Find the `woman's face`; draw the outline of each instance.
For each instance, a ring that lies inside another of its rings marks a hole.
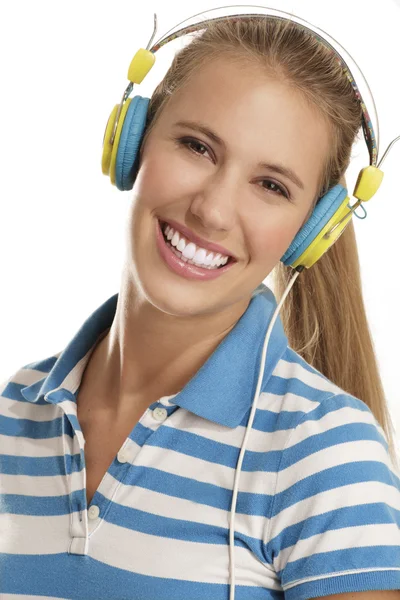
[[[315,197],[324,159],[329,151],[329,127],[318,112],[309,107],[296,91],[269,77],[256,66],[244,66],[219,57],[197,71],[185,87],[174,94],[160,115],[142,148],[140,167],[133,189],[134,194],[128,226],[129,245],[128,262],[130,271],[134,270],[133,283],[151,303],[168,313],[182,316],[218,312],[249,300],[252,292],[268,275],[279,261],[306,219]],[[237,258],[237,262],[225,273],[213,280],[203,281],[188,279],[170,270],[160,256],[156,242],[156,221],[172,219],[184,225],[202,238],[223,246]],[[286,174],[279,173],[267,164],[279,165],[296,176],[297,184]],[[215,133],[221,139],[220,144],[196,127],[196,123]],[[193,125],[178,124],[189,120]]]

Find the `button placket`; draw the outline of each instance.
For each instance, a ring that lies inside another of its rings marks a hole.
[[[164,421],[168,416],[168,411],[163,407],[159,406],[150,411],[154,419],[160,422]],[[124,464],[131,461],[130,452],[129,448],[125,445],[117,454],[117,459],[119,463]],[[89,521],[94,521],[99,518],[100,512],[100,506],[93,504],[87,509],[87,514]]]

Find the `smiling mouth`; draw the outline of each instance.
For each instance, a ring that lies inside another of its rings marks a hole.
[[[159,221],[161,232],[166,243],[170,245],[172,249],[177,251],[178,252],[176,248],[172,245],[170,240],[168,240],[165,233],[164,234],[164,229],[168,223],[164,222],[159,219]],[[223,265],[218,266],[217,269],[219,269],[225,267],[229,264],[237,262],[233,257],[229,255],[224,255],[228,257],[228,261]],[[214,255],[218,254],[215,251],[205,248],[195,245],[197,246],[195,247],[204,249],[207,253],[208,255],[211,251]],[[204,268],[204,265],[194,263],[196,267]],[[189,243],[194,243],[189,240],[188,239]]]

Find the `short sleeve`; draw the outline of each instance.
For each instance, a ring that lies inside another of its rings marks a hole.
[[[287,600],[304,600],[326,595],[360,591],[400,589],[400,486],[399,473],[391,461],[384,432],[365,403],[351,395],[344,393],[327,399],[303,416],[290,435],[281,456],[272,508],[266,531],[265,551],[279,578]]]

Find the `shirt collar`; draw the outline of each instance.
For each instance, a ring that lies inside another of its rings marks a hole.
[[[167,398],[173,398],[173,403],[201,417],[232,428],[238,426],[252,405],[257,385],[262,351],[267,330],[277,304],[274,293],[262,283],[254,292],[246,311],[194,376],[180,392]],[[71,341],[61,353],[44,362],[49,370],[45,378],[23,388],[21,392],[25,399],[33,403],[43,399],[52,403],[57,403],[67,399],[75,401],[84,370],[96,345],[107,333],[113,323],[119,294],[115,294],[94,311],[84,323]],[[261,390],[265,390],[266,386],[275,367],[286,350],[288,341],[279,315],[278,315],[269,341]],[[43,364],[39,362],[38,370],[47,370]]]

